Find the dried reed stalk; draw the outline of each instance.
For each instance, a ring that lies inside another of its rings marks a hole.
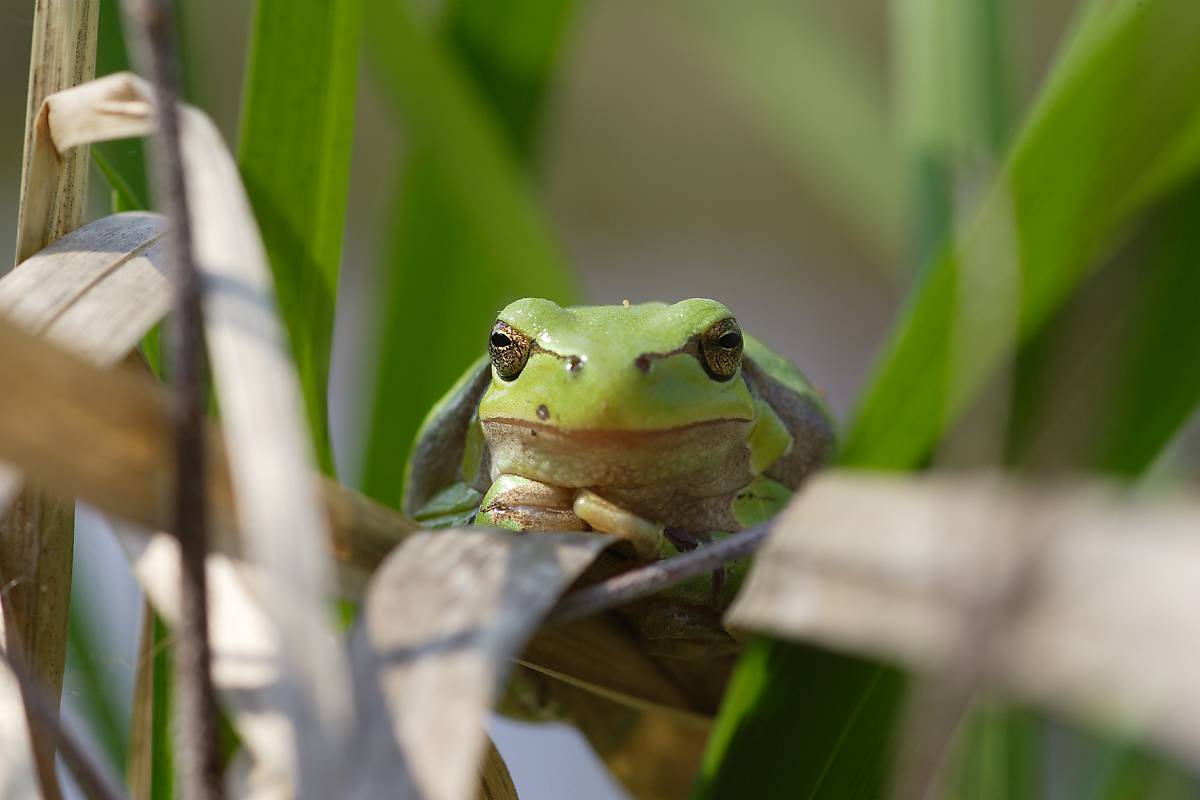
[[[87,148],[81,148],[67,155],[51,186],[37,186],[39,178],[32,173],[33,143],[37,130],[50,124],[42,103],[52,94],[88,81],[94,78],[99,10],[99,0],[35,0],[29,83],[27,100],[16,259],[17,264],[77,227],[81,221],[86,193],[89,154]],[[30,203],[31,195],[46,199]]]
[[[195,109],[181,108],[180,130],[189,201],[194,209],[196,260],[211,288],[205,299],[206,337],[231,454],[227,471],[239,496],[234,512],[244,532],[242,554],[263,567],[266,583],[256,588],[282,635],[278,654],[287,676],[269,688],[288,697],[275,698],[296,712],[295,738],[298,752],[317,754],[336,752],[335,742],[344,736],[350,697],[334,638],[313,634],[329,625],[324,608],[328,598],[325,551],[329,537],[320,508],[322,487],[309,468],[312,462],[298,383],[275,306],[265,254],[235,166],[214,125]],[[49,124],[30,168],[53,172],[59,164],[57,156],[75,144],[120,136],[148,134],[157,125],[152,94],[139,79],[127,74],[111,76],[50,98],[46,105]],[[322,757],[289,755],[275,772],[280,775],[301,772],[296,787],[319,795],[332,770],[322,763]]]
[[[205,478],[207,382],[205,378],[202,307],[203,284],[194,256],[191,212],[182,150],[178,98],[179,84],[172,8],[169,0],[137,0],[126,4],[139,27],[141,44],[153,79],[158,113],[156,189],[158,203],[165,208],[170,230],[166,240],[176,274],[175,304],[168,337],[173,390],[174,474],[174,532],[179,541],[181,614],[176,636],[176,726],[181,753],[179,773],[183,796],[189,800],[219,800],[225,795],[218,750],[218,711],[211,671],[206,560],[208,549],[208,513]]]
[[[73,551],[74,501],[45,493],[35,486],[26,486],[0,516],[0,582],[13,584],[0,602],[5,620],[6,642],[27,661],[32,681],[45,687],[57,714],[65,662]],[[45,177],[32,174],[30,166],[36,132],[49,123],[43,113],[43,100],[51,94],[91,79],[94,75],[99,0],[35,0],[18,224],[16,263],[79,226],[86,194],[88,148],[78,148],[67,157],[51,184],[37,185]],[[42,794],[51,800],[61,795],[54,771],[54,740],[44,721],[28,716]]]

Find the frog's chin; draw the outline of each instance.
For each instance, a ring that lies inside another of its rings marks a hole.
[[[490,455],[492,475],[513,474],[558,486],[620,492],[635,491],[656,495],[699,498],[712,498],[733,494],[751,481],[749,437],[752,422],[742,419],[714,419],[669,428],[646,430],[562,429],[549,424],[511,418],[494,418],[482,421]]]

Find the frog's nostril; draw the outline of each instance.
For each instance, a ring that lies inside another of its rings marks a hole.
[[[550,412],[548,408],[545,404],[542,404],[537,407],[536,412],[538,418],[544,421],[550,417]]]
[[[571,356],[566,359],[566,367],[568,371],[575,372],[581,369],[583,365],[583,360],[578,356]]]
[[[634,366],[639,370],[643,372],[649,372],[651,364],[651,359],[646,355],[644,354],[637,357],[634,361]]]

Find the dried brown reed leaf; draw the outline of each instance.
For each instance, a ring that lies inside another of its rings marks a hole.
[[[657,662],[645,653],[629,625],[614,612],[585,618],[565,625],[541,628],[525,647],[517,662],[544,674],[635,708],[653,707],[667,713],[674,713],[701,721],[704,713]]]
[[[370,798],[386,795],[444,800],[474,797],[487,741],[482,728],[487,711],[496,703],[512,659],[560,595],[610,541],[596,534],[551,534],[528,536],[485,530],[448,530],[418,534],[405,541],[383,564],[369,585],[361,624],[354,641],[353,660],[358,696],[359,724],[349,777],[356,780],[350,796]]]
[[[961,659],[978,660],[981,679],[1014,695],[1077,718],[1149,737],[1180,756],[1197,763],[1200,752],[1200,630],[1193,622],[1200,601],[1200,504],[1185,499],[1147,501],[1112,487],[1092,485],[1033,488],[982,477],[893,478],[833,473],[817,477],[781,518],[727,619],[736,627],[868,654],[943,675],[953,675]],[[980,603],[999,602],[1005,602],[1004,614],[980,615]],[[990,619],[988,636],[974,629],[980,618]]]
[[[0,315],[0,371],[23,377],[0,395],[0,458],[64,496],[77,496],[114,517],[133,521],[153,531],[171,527],[166,481],[171,462],[166,392],[139,369],[102,370],[52,344],[32,336]],[[394,543],[418,528],[411,521],[332,481],[321,483],[331,534],[326,546],[346,568],[345,583],[350,589],[358,588]],[[244,557],[221,433],[212,428],[209,496],[214,516],[214,549],[238,559]]]
[[[253,588],[253,567],[220,554],[211,554],[207,561],[213,682],[251,759],[244,777],[245,797],[297,797],[291,759],[295,757],[293,722],[288,709],[270,689],[285,678],[280,668],[280,635]],[[179,571],[180,564],[178,539],[165,534],[151,534],[128,523],[113,521],[114,530],[126,551],[135,575],[153,606],[172,628],[180,621]]]
[[[103,367],[116,365],[132,351],[148,330],[170,310],[172,289],[162,250],[162,219],[155,214],[132,212],[109,216],[82,226],[21,263],[21,267],[0,279],[0,311],[29,332],[47,338]]]
[[[551,719],[568,722],[584,734],[592,748],[633,797],[649,800],[673,800],[687,797],[698,773],[704,748],[711,728],[711,720],[668,712],[646,705],[635,707],[532,670],[519,666],[501,708],[502,713],[509,713],[518,718]],[[621,670],[619,663],[612,669]]]
[[[333,768],[327,759],[340,748],[350,722],[350,693],[342,657],[325,610],[334,593],[332,579],[324,553],[329,537],[308,437],[298,380],[275,303],[265,252],[234,162],[215,127],[203,113],[184,106],[180,116],[182,148],[197,265],[207,282],[204,306],[206,340],[225,426],[225,439],[246,556],[261,569],[254,589],[278,632],[279,679],[263,687],[291,719],[295,750],[286,757],[286,768],[276,772],[295,776],[295,791],[327,797]],[[119,74],[50,96],[44,106],[47,124],[37,129],[35,151],[30,162],[31,182],[52,183],[43,173],[58,170],[65,151],[78,144],[152,132],[154,127],[153,94],[146,84],[130,74]]]
[[[50,343],[34,337],[0,317],[0,370],[23,377],[0,395],[0,457],[62,496],[78,497],[115,516],[136,521],[151,527],[169,527],[168,484],[171,460],[166,393],[149,378],[125,369],[102,370]],[[213,458],[210,478],[217,521],[217,545],[228,553],[240,551],[227,468],[223,456]]]

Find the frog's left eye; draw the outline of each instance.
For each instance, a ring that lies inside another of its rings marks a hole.
[[[494,325],[488,341],[488,350],[493,366],[501,379],[508,381],[516,379],[528,361],[531,348],[531,340],[527,336],[499,319]]]
[[[709,376],[718,381],[726,381],[733,378],[740,364],[743,348],[743,337],[736,320],[729,318],[711,325],[700,337],[701,351],[701,360]]]

